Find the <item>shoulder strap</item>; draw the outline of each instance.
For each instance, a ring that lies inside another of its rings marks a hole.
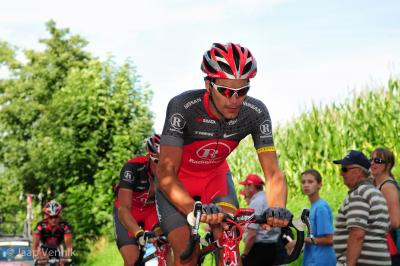
[[[394,180],[390,178],[387,179],[383,182],[382,183],[379,187],[379,190],[382,190],[383,185],[387,183],[391,183],[391,184],[395,185],[399,192],[400,192],[400,188],[397,182]]]

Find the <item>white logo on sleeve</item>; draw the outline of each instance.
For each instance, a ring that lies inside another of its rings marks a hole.
[[[123,180],[130,182],[133,180],[133,173],[130,171],[125,171],[123,174]]]
[[[265,120],[260,126],[260,130],[263,135],[268,136],[272,136],[272,131],[271,124],[270,120]]]
[[[181,131],[184,127],[186,123],[183,116],[179,113],[174,113],[170,118],[170,123],[172,127],[172,129],[170,130],[181,132]]]

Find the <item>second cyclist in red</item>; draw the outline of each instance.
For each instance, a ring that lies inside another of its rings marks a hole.
[[[114,218],[115,236],[118,248],[124,260],[124,266],[133,266],[139,259],[140,254],[139,243],[140,237],[143,236],[144,231],[154,231],[158,225],[158,221],[155,204],[154,185],[154,176],[156,171],[159,158],[160,142],[160,136],[155,134],[145,141],[145,143],[148,154],[145,156],[138,156],[127,161],[122,168],[120,174],[120,179],[115,189],[115,198],[113,214]]]

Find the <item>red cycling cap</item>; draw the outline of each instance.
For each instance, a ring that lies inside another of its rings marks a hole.
[[[243,185],[252,184],[257,186],[260,185],[264,185],[264,183],[261,177],[255,174],[249,174],[244,181],[240,182],[239,184]]]

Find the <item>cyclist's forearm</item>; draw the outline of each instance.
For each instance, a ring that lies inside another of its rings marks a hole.
[[[164,171],[162,170],[157,173],[159,173],[158,182],[157,186],[174,206],[178,208],[179,211],[186,214],[190,213],[193,209],[194,201],[189,194],[185,189],[182,184],[176,176],[176,174],[171,171]]]
[[[39,245],[39,241],[40,241],[35,235],[32,240],[32,250],[33,256],[34,258],[38,257],[40,250]]]
[[[280,170],[276,154],[275,152],[264,152],[258,154],[259,159],[265,178],[267,199],[269,207],[278,207],[283,208],[286,206],[287,196],[287,188],[285,178],[281,170]]]
[[[162,188],[160,188],[161,190],[164,194],[179,211],[185,214],[186,214],[190,213],[193,209],[194,203],[194,201],[180,183],[178,180],[179,184],[171,184]]]
[[[65,257],[69,258],[72,257],[72,245],[69,245],[68,247],[67,245],[64,256]]]
[[[287,187],[285,179],[282,172],[280,171],[276,171],[271,178],[267,178],[266,183],[266,193],[269,207],[284,207],[286,206],[287,196]]]
[[[72,247],[70,248],[66,248],[65,256],[63,256],[69,258],[72,257]]]
[[[125,227],[128,231],[134,233],[141,229],[137,222],[133,217],[129,209],[128,209],[124,206],[120,206],[118,209],[118,217],[120,221]]]

